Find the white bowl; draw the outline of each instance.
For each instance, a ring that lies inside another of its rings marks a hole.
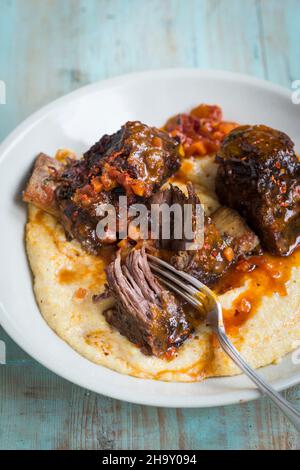
[[[53,155],[58,148],[68,147],[79,153],[85,150],[103,134],[116,131],[124,121],[138,119],[148,124],[160,126],[173,114],[187,110],[202,102],[221,105],[226,119],[244,123],[263,123],[287,132],[300,150],[300,107],[292,104],[290,92],[272,84],[250,77],[222,72],[185,69],[171,69],[140,73],[116,78],[82,88],[52,103],[31,116],[4,141],[0,148],[0,205],[1,221],[0,256],[0,321],[7,333],[28,353],[42,364],[61,376],[83,387],[108,396],[140,404],[174,407],[201,407],[223,405],[257,398],[259,394],[245,376],[211,379],[198,383],[170,383],[140,379],[123,375],[93,363],[82,357],[57,336],[47,325],[40,314],[33,295],[31,277],[23,242],[26,208],[19,198],[34,157],[41,151]],[[280,364],[266,367],[260,371],[279,390],[300,382],[300,365],[293,364],[289,354]]]

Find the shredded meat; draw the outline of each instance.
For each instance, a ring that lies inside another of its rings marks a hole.
[[[120,254],[107,268],[107,278],[109,290],[117,302],[115,308],[107,310],[105,314],[107,321],[132,342],[138,345],[145,354],[161,356],[180,346],[192,331],[190,322],[181,306],[172,293],[166,290],[154,277],[150,269],[144,249],[131,251],[122,265]]]

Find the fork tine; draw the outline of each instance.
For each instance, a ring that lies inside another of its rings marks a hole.
[[[197,294],[198,291],[195,288],[185,284],[173,274],[164,269],[160,268],[151,262],[149,264],[152,269],[162,275],[166,277],[177,284],[179,286],[193,296]]]
[[[147,254],[148,258],[155,263],[160,264],[158,265],[162,266],[176,274],[180,277],[186,280],[194,287],[199,291],[203,292],[207,295],[211,297],[212,293],[210,289],[204,284],[183,271],[180,271],[175,268],[168,263],[162,260],[161,259],[149,254]]]
[[[201,302],[197,300],[189,294],[187,293],[185,293],[179,289],[173,284],[168,281],[161,276],[157,274],[156,275],[157,279],[158,279],[168,287],[178,294],[186,300],[192,305],[199,310],[201,307],[202,311],[204,307]]]
[[[151,268],[155,271],[156,275],[158,273],[171,281],[176,284],[186,293],[192,298],[200,303],[204,308],[208,309],[209,301],[209,297],[202,292],[187,284],[182,282],[179,277],[172,273],[164,269],[157,266],[150,261],[149,264]],[[169,286],[171,285],[169,282]]]

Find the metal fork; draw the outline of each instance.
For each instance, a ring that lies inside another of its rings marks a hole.
[[[294,425],[296,429],[300,432],[300,412],[296,409],[287,401],[253,369],[247,364],[226,334],[223,322],[222,309],[221,305],[216,296],[208,287],[190,275],[182,271],[176,269],[168,263],[158,258],[148,254],[148,258],[151,269],[155,272],[156,277],[167,286],[182,297],[206,316],[206,323],[210,326],[217,336],[222,348],[235,363],[256,385],[263,394],[269,397],[272,402],[276,405]]]

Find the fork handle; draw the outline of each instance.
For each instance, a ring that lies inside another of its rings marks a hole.
[[[245,362],[241,355],[227,336],[223,327],[220,327],[214,330],[217,334],[221,347],[230,357],[235,363],[256,385],[263,394],[269,397],[271,401],[277,405],[284,414],[294,425],[296,429],[300,432],[300,412],[296,409],[286,400],[271,386]]]

